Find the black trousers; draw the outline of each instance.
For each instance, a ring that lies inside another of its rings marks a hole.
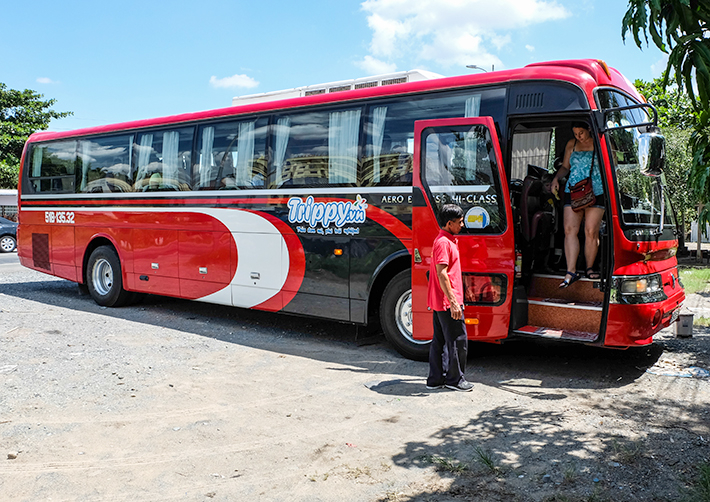
[[[433,311],[433,338],[430,346],[429,361],[430,370],[426,385],[435,386],[444,384],[456,385],[466,378],[464,377],[466,366],[468,342],[464,319],[454,320],[451,316],[450,311]]]

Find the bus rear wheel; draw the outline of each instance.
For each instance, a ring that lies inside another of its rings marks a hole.
[[[122,282],[122,272],[119,258],[116,252],[112,247],[106,246],[100,246],[91,253],[88,263],[86,281],[90,294],[96,303],[102,306],[113,307],[118,307],[126,304],[131,299],[131,293],[123,289]]]
[[[430,340],[417,340],[413,338],[412,327],[412,306],[411,283],[411,273],[407,270],[396,275],[385,288],[380,305],[380,322],[387,339],[402,356],[413,360],[424,361],[428,359]]]

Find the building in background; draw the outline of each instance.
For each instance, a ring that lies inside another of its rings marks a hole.
[[[0,216],[13,221],[17,221],[17,190],[13,189],[0,189]]]
[[[276,100],[301,97],[359,89],[377,87],[439,78],[443,75],[423,70],[410,70],[373,76],[294,88],[283,90],[235,97],[231,100],[233,106],[258,103]]]

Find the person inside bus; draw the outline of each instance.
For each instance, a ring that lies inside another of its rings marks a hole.
[[[429,359],[429,372],[426,387],[431,390],[445,387],[456,391],[470,391],[474,386],[464,378],[468,341],[463,312],[464,294],[457,236],[463,228],[463,210],[455,204],[444,204],[439,215],[439,222],[441,229],[433,244],[428,289],[428,308],[433,311],[433,338],[430,346]]]
[[[575,122],[572,126],[574,138],[567,143],[562,165],[553,179],[551,187],[556,195],[559,190],[559,180],[569,173],[563,196],[564,234],[565,234],[564,247],[567,267],[565,277],[559,287],[564,289],[578,280],[581,274],[577,274],[576,265],[580,250],[578,234],[583,219],[584,221],[585,239],[584,254],[586,262],[586,268],[585,275],[591,279],[599,279],[601,274],[593,269],[599,246],[599,231],[605,208],[605,204],[602,181],[598,163],[598,157],[594,155],[594,142],[589,125],[584,122]],[[596,200],[595,204],[579,212],[575,212],[571,206],[570,187],[590,176]]]

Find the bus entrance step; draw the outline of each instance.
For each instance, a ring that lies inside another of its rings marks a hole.
[[[578,332],[590,332],[597,333],[600,327],[602,312],[602,302],[579,301],[573,302],[556,298],[538,298],[530,297],[528,301],[528,323],[534,326],[539,326],[559,330],[566,330]]]
[[[600,282],[583,277],[568,287],[560,289],[559,285],[563,280],[565,275],[533,274],[528,291],[528,297],[557,298],[571,302],[603,302],[604,297],[604,293],[598,289],[594,288],[595,282]]]
[[[598,336],[598,333],[572,330],[565,330],[527,325],[512,331],[513,333],[526,336],[535,336],[545,338],[584,342],[592,342],[596,340]]]

